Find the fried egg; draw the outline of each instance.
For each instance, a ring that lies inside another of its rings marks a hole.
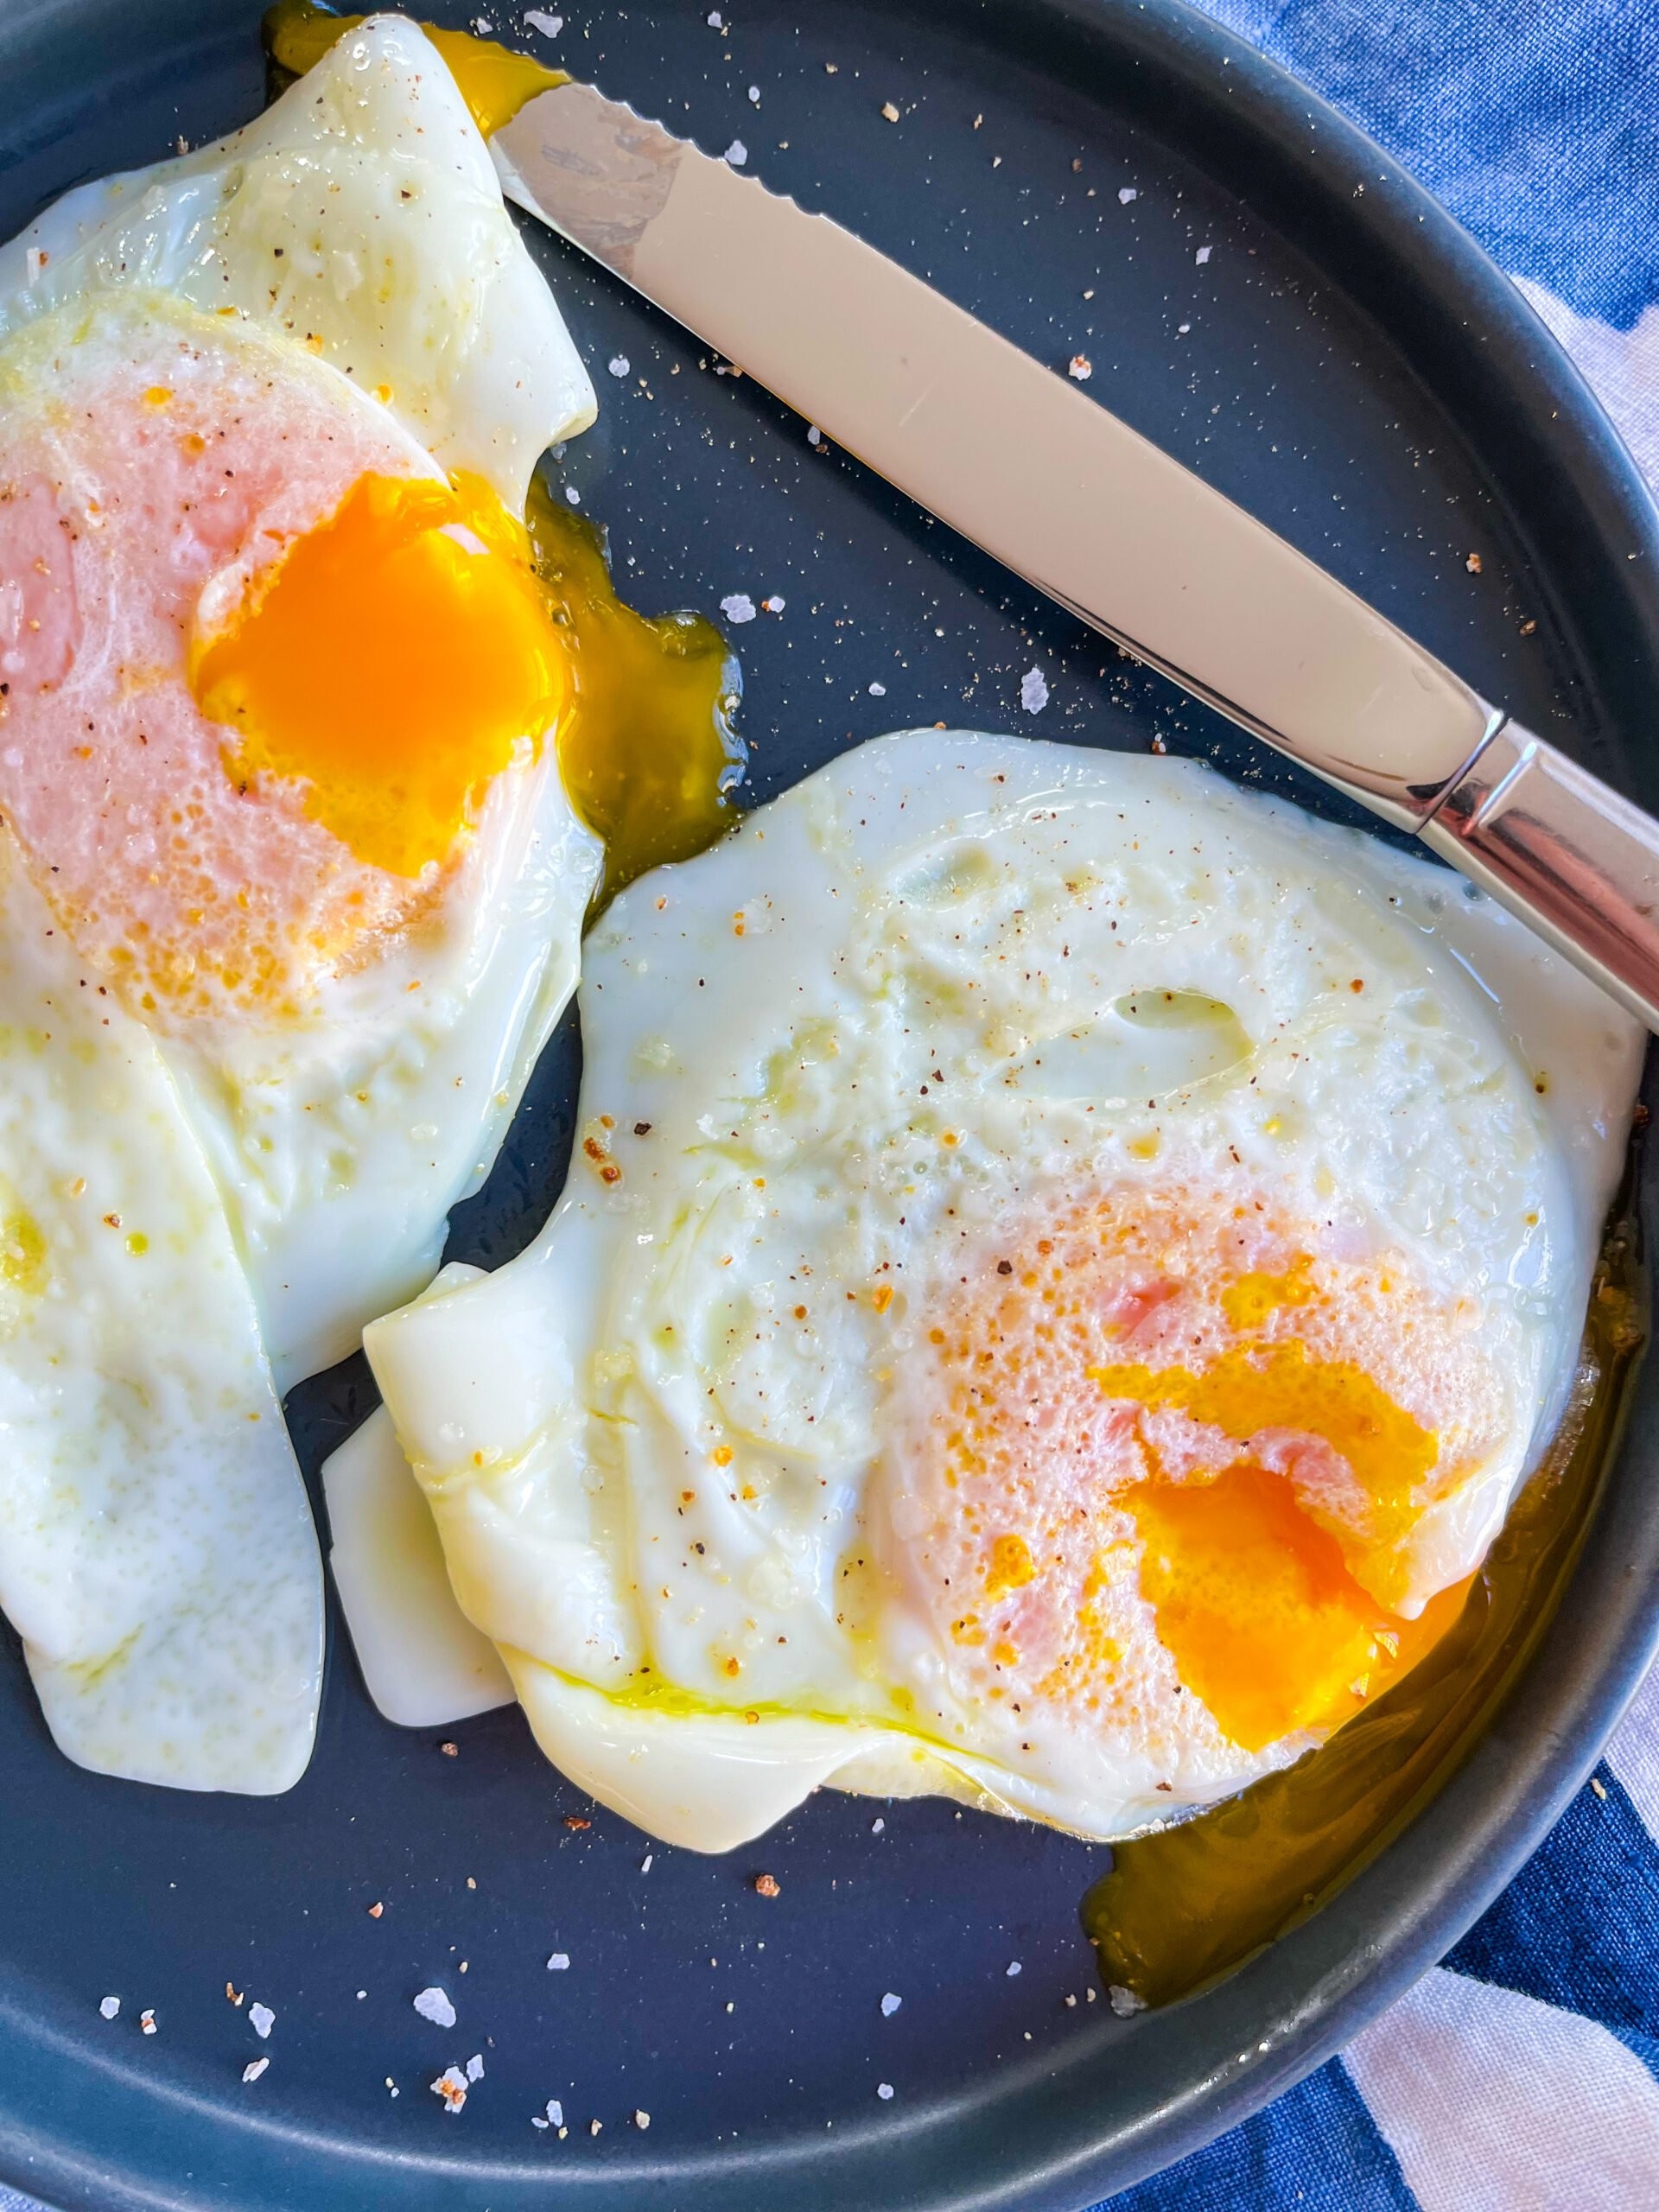
[[[0,1491],[0,1598],[25,1637],[53,1732],[71,1755],[110,1771],[207,1788],[279,1789],[302,1769],[315,1714],[318,1558],[273,1393],[353,1349],[363,1320],[430,1279],[451,1205],[482,1179],[536,1054],[570,993],[601,851],[566,797],[553,743],[569,686],[561,634],[533,573],[523,505],[536,456],[593,419],[593,389],[504,206],[487,152],[447,68],[412,24],[383,16],[353,32],[254,124],[200,153],[70,194],[0,255],[0,811],[57,969],[16,988],[87,1009],[124,1074],[84,1078],[117,1121],[102,1137],[71,1113],[68,1024],[59,1021],[37,1076],[54,1101],[43,1120],[13,1108],[3,1166],[44,1238],[45,1302],[0,1345],[0,1389],[45,1412],[10,1420]],[[113,1192],[99,1216],[140,1223],[114,1299],[106,1243],[48,1199],[66,1179]]]
[[[594,398],[551,297],[507,216],[486,149],[447,69],[412,24],[383,16],[349,35],[259,120],[214,148],[68,195],[0,257],[0,807],[80,957],[162,1039],[230,1205],[281,1387],[349,1351],[364,1319],[430,1278],[449,1205],[482,1177],[535,1056],[570,991],[599,849],[570,808],[548,737],[566,698],[564,654],[531,572],[523,502],[536,456],[592,419]]]
[[[565,1197],[533,1247],[487,1279],[441,1285],[365,1338],[403,1448],[429,1500],[460,1606],[497,1645],[542,1748],[569,1775],[656,1835],[722,1850],[758,1834],[817,1785],[945,1792],[1104,1839],[1214,1801],[1299,1757],[1376,1695],[1441,1631],[1567,1402],[1605,1208],[1621,1168],[1642,1041],[1635,1024],[1510,917],[1446,873],[1179,762],[926,731],[867,744],[757,812],[723,847],[632,885],[588,940],[582,994],[585,1063],[578,1148]]]

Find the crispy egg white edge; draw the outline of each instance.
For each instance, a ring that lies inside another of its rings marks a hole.
[[[269,1795],[289,1788],[305,1769],[313,1743],[323,1656],[322,1582],[311,1516],[220,1198],[151,1036],[114,1002],[82,990],[79,969],[5,833],[0,849],[0,1033],[8,1065],[0,1096],[0,1149],[9,1181],[46,1236],[48,1287],[38,1298],[11,1291],[0,1347],[0,1601],[19,1631],[48,1726],[70,1758],[97,1771],[177,1787]],[[141,1229],[149,1248],[137,1255],[124,1240]]]
[[[674,1719],[618,1707],[598,1690],[508,1649],[504,1655],[544,1751],[567,1772],[654,1833],[701,1849],[724,1849],[760,1833],[818,1782],[833,1781],[887,1795],[933,1789],[1007,1808],[1003,1772],[951,1751],[947,1762],[903,1733],[815,1720]],[[1319,827],[1371,889],[1394,900],[1414,927],[1439,938],[1529,1067],[1553,1070],[1547,1109],[1584,1233],[1576,1275],[1586,1288],[1597,1234],[1623,1161],[1620,1144],[1643,1050],[1640,1030],[1510,915],[1431,864],[1402,857],[1363,834]],[[498,1309],[441,1316],[441,1338],[477,1330],[510,1345],[508,1399],[525,1425],[557,1417],[557,1397],[574,1389],[578,1354],[567,1344],[548,1362],[546,1337],[533,1318],[548,1287],[501,1311]],[[1090,760],[1069,747],[920,731],[878,741],[860,750],[876,785],[901,779],[912,755],[937,768],[941,751],[984,766],[1004,762],[1026,794],[1050,787]],[[416,1435],[445,1409],[426,1400],[427,1318],[449,1287],[435,1286],[424,1301],[370,1331],[371,1357]],[[690,869],[721,862],[774,813],[766,808],[716,855],[646,878],[632,903],[620,901],[601,932],[605,951],[626,943],[631,913]],[[570,1192],[518,1268],[530,1270],[568,1239],[584,1203]],[[1231,799],[1232,789],[1198,767],[1133,763],[1131,775],[1183,773]],[[1536,1441],[1554,1426],[1572,1378],[1571,1362],[1563,1362],[1540,1418]],[[1237,803],[1301,827],[1300,810],[1249,796]],[[1600,1061],[1579,1052],[1587,1020],[1601,1030]],[[604,953],[590,967],[589,988],[603,988]],[[845,759],[820,773],[838,780],[849,775]],[[775,1753],[778,1764],[763,1786],[755,1773]],[[572,1310],[567,1322],[579,1338],[585,1315]],[[594,1058],[583,1090],[596,1083]]]

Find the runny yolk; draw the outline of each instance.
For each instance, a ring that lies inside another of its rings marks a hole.
[[[1094,1368],[1087,1371],[1109,1398],[1182,1413],[1243,1444],[1266,1429],[1281,1429],[1322,1439],[1344,1459],[1372,1503],[1374,1536],[1385,1544],[1408,1531],[1416,1514],[1412,1493],[1433,1468],[1438,1454],[1438,1439],[1389,1396],[1363,1369],[1353,1362],[1311,1358],[1304,1344],[1292,1338],[1265,1346],[1247,1343],[1227,1349],[1201,1374],[1179,1367],[1155,1369],[1137,1363]]]
[[[447,859],[476,818],[490,783],[527,740],[532,753],[556,719],[569,689],[564,649],[530,563],[528,537],[486,485],[368,474],[358,480],[332,517],[291,543],[250,591],[226,626],[197,643],[191,656],[191,686],[203,714],[237,734],[229,770],[243,781],[262,772],[298,782],[307,814],[333,833],[363,862],[408,879]]]
[[[1337,1726],[1405,1673],[1454,1621],[1469,1583],[1440,1592],[1414,1623],[1386,1612],[1348,1573],[1338,1542],[1302,1513],[1288,1478],[1242,1460],[1205,1483],[1144,1482],[1121,1495],[1143,1541],[1140,1590],[1156,1611],[1159,1637],[1173,1658],[1182,1682],[1203,1700],[1226,1736],[1252,1752],[1294,1731]]]
[[[529,56],[467,33],[424,23],[420,26],[448,67],[481,134],[486,138],[510,122],[532,98],[569,81],[567,73],[550,69]],[[263,19],[265,47],[278,67],[299,76],[312,67],[343,35],[359,27],[366,19],[364,15],[337,16],[310,0],[276,0]]]

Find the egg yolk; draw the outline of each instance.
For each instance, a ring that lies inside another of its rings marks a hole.
[[[1338,1726],[1411,1668],[1455,1618],[1463,1585],[1407,1619],[1413,1535],[1427,1508],[1497,1450],[1508,1431],[1503,1395],[1465,1307],[1440,1305],[1399,1254],[1357,1260],[1321,1254],[1318,1226],[1278,1217],[1269,1204],[1148,1179],[1030,1224],[1025,1235],[962,1278],[925,1330],[925,1354],[894,1385],[926,1419],[926,1448],[902,1453],[905,1497],[893,1520],[966,1688],[1016,1713],[1064,1706],[1141,1745],[1182,1737],[1180,1694],[1202,1701],[1222,1735],[1245,1751]],[[1179,1684],[1176,1692],[1153,1662],[1147,1618]]]
[[[529,56],[469,34],[422,22],[421,28],[448,67],[481,134],[486,137],[509,123],[534,96],[570,81],[566,73],[550,69]],[[359,27],[366,19],[364,15],[337,16],[308,0],[277,0],[264,17],[264,40],[275,63],[297,76],[310,69],[343,35]]]
[[[1252,1752],[1294,1731],[1320,1728],[1382,1691],[1427,1650],[1454,1618],[1468,1584],[1439,1594],[1415,1622],[1403,1622],[1376,1604],[1347,1572],[1339,1542],[1303,1513],[1287,1478],[1243,1460],[1205,1483],[1143,1482],[1122,1494],[1142,1546],[1139,1588],[1156,1612],[1160,1639],[1173,1654],[1182,1682],[1201,1698],[1230,1739]]]
[[[486,486],[369,474],[359,478],[331,517],[291,542],[250,588],[226,626],[197,641],[191,655],[190,685],[203,715],[237,734],[229,769],[241,785],[263,773],[295,781],[305,811],[365,863],[408,879],[447,859],[475,817],[488,785],[524,744],[537,748],[567,696],[566,658],[530,564],[528,538]]]

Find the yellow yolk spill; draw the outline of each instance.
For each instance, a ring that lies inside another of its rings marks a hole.
[[[421,28],[448,67],[481,134],[486,138],[508,124],[536,95],[570,81],[567,73],[549,68],[531,57],[471,35],[422,22]],[[263,19],[263,34],[267,51],[278,67],[297,77],[306,73],[346,34],[366,21],[365,15],[337,16],[310,0],[276,0]]]
[[[572,696],[558,734],[559,766],[574,806],[606,844],[606,872],[595,904],[602,905],[637,875],[658,864],[689,858],[717,840],[736,819],[729,793],[743,771],[745,752],[730,723],[741,683],[737,664],[714,624],[690,613],[645,618],[617,598],[607,566],[603,535],[594,524],[551,498],[539,477],[532,485],[526,517],[537,567],[564,644]]]
[[[1415,1661],[1455,1615],[1437,1598],[1416,1624],[1394,1617],[1353,1578],[1340,1541],[1303,1510],[1289,1479],[1244,1460],[1183,1484],[1153,1478],[1122,1494],[1144,1546],[1140,1582],[1184,1684],[1200,1696],[1228,1737],[1251,1752],[1300,1729],[1335,1726]],[[1438,1440],[1352,1362],[1312,1359],[1300,1341],[1231,1346],[1202,1372],[1128,1363],[1087,1370],[1109,1398],[1181,1413],[1243,1445],[1265,1430],[1287,1430],[1322,1439],[1343,1459],[1373,1505],[1374,1541],[1384,1554],[1417,1517],[1413,1492],[1436,1465]],[[1243,1275],[1223,1296],[1230,1319],[1253,1327],[1276,1306],[1306,1300],[1299,1269],[1284,1277]]]
[[[1182,1683],[1201,1698],[1229,1738],[1254,1752],[1291,1732],[1336,1726],[1414,1664],[1457,1616],[1467,1584],[1434,1598],[1416,1622],[1404,1622],[1379,1606],[1349,1575],[1338,1542],[1302,1513],[1287,1478],[1241,1461],[1206,1483],[1147,1482],[1121,1494],[1119,1501],[1134,1514],[1143,1547],[1139,1587],[1156,1611],[1160,1639],[1173,1656]]]
[[[1637,1373],[1648,1316],[1626,1184],[1589,1303],[1582,1382],[1542,1465],[1522,1493],[1446,1633],[1400,1682],[1294,1767],[1267,1777],[1237,1796],[1175,1827],[1113,1847],[1111,1869],[1082,1900],[1082,1925],[1096,1950],[1102,1980],[1154,2005],[1178,2001],[1229,1973],[1330,1900],[1431,1802],[1480,1740],[1536,1649],[1575,1566]]]
[[[340,839],[359,861],[408,879],[447,859],[476,817],[490,783],[526,740],[533,752],[557,717],[569,690],[564,648],[531,568],[528,537],[486,486],[365,474],[330,518],[292,543],[220,630],[197,643],[191,658],[191,686],[203,714],[237,733],[230,771],[244,782],[261,772],[300,782],[307,814]]]

